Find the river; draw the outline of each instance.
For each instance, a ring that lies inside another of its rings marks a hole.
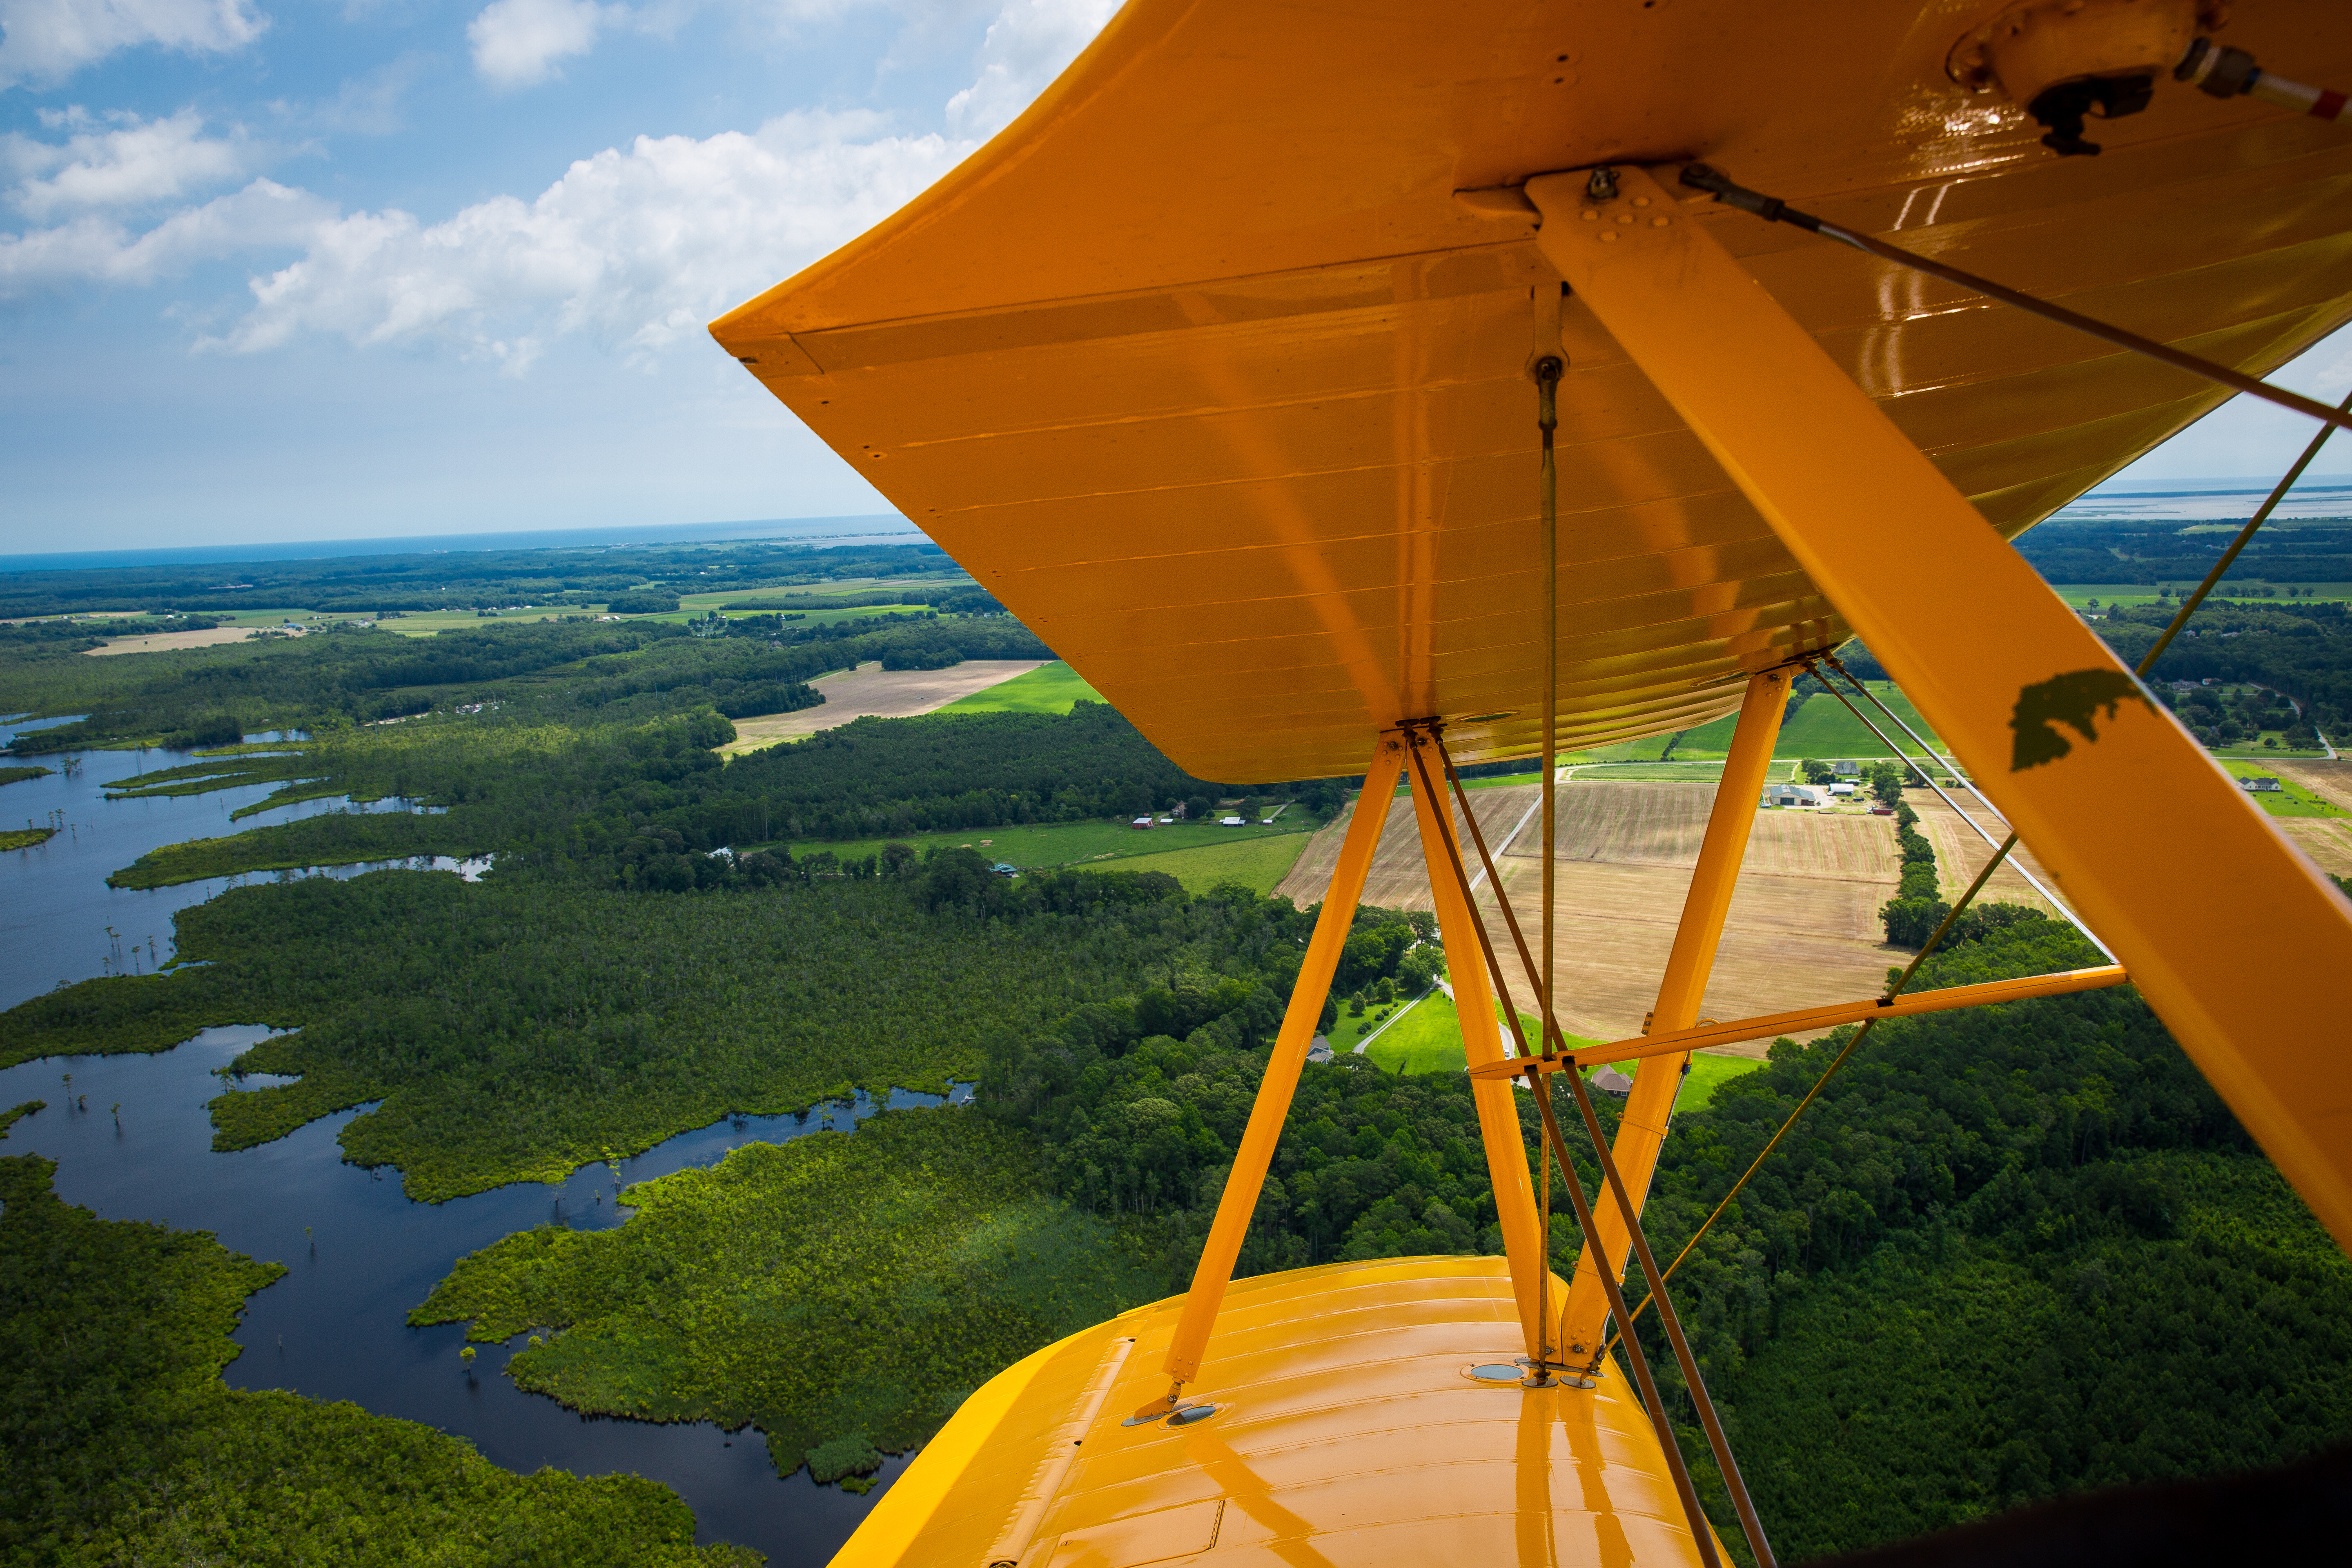
[[[483,1349],[470,1378],[461,1366],[462,1324],[412,1330],[404,1320],[459,1258],[514,1231],[553,1220],[583,1229],[623,1223],[609,1167],[586,1167],[561,1187],[520,1184],[436,1205],[405,1199],[396,1173],[373,1173],[342,1163],[337,1135],[365,1107],[320,1120],[262,1148],[215,1153],[205,1104],[225,1087],[214,1071],[269,1032],[258,1026],[214,1028],[163,1054],[42,1058],[0,1071],[0,1108],[39,1098],[48,1104],[0,1139],[0,1153],[37,1152],[57,1161],[58,1194],[108,1219],[146,1220],[214,1233],[225,1246],[289,1269],[252,1299],[236,1337],[244,1350],[222,1374],[235,1387],[284,1389],[427,1424],[469,1439],[491,1461],[521,1473],[550,1464],[579,1474],[636,1473],[672,1486],[696,1511],[698,1541],[734,1541],[793,1568],[827,1562],[908,1461],[886,1460],[881,1487],[862,1497],[814,1485],[804,1471],[780,1480],[758,1432],[580,1416],[508,1381],[502,1363],[521,1341]],[[84,752],[77,771],[0,787],[0,825],[59,810],[75,828],[30,851],[0,852],[0,1005],[13,1005],[63,981],[150,968],[171,956],[171,913],[215,893],[227,880],[138,893],[106,889],[103,877],[156,846],[338,808],[345,802],[313,802],[229,825],[227,813],[267,794],[268,785],[194,797],[107,802],[108,783],[185,760],[175,753]],[[853,1128],[878,1107],[863,1098],[796,1116],[735,1118],[675,1137],[620,1166],[624,1184],[714,1163],[741,1145]],[[941,1105],[941,1097],[894,1090],[892,1106]]]

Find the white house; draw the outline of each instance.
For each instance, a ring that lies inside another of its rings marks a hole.
[[[2273,777],[2250,777],[2238,780],[2242,789],[2251,793],[2280,792],[2282,788],[2281,781]]]
[[[1831,765],[1834,773],[1841,778],[1855,778],[1860,775],[1861,766],[1858,762],[1851,760],[1833,761]]]

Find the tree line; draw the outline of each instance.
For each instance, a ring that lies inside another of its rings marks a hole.
[[[407,552],[305,559],[0,573],[0,617],[50,616],[99,610],[231,611],[299,606],[323,614],[491,607],[517,605],[582,607],[642,587],[698,593],[958,571],[939,546],[924,542],[825,546],[754,542],[583,550],[560,548]]]

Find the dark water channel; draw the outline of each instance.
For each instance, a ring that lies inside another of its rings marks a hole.
[[[611,1167],[588,1166],[560,1187],[522,1184],[433,1206],[406,1200],[395,1172],[374,1173],[342,1163],[337,1135],[357,1110],[329,1117],[259,1149],[214,1153],[205,1103],[226,1087],[215,1071],[268,1032],[258,1026],[213,1029],[156,1056],[47,1058],[0,1071],[0,1108],[39,1098],[48,1104],[0,1139],[0,1153],[37,1152],[57,1161],[58,1194],[108,1219],[146,1220],[213,1232],[226,1247],[288,1268],[287,1276],[253,1296],[236,1338],[244,1352],[223,1373],[235,1387],[281,1388],[419,1422],[469,1438],[490,1461],[522,1473],[548,1465],[583,1474],[634,1472],[672,1486],[696,1511],[698,1540],[735,1542],[766,1552],[772,1563],[815,1567],[830,1558],[908,1461],[886,1460],[881,1487],[862,1498],[813,1484],[804,1471],[780,1480],[759,1433],[581,1416],[510,1384],[503,1363],[520,1342],[484,1348],[469,1378],[459,1363],[463,1325],[411,1330],[404,1320],[460,1257],[514,1231],[551,1221],[588,1229],[623,1223]],[[0,826],[59,808],[80,828],[33,851],[0,855],[0,1007],[69,981],[106,973],[146,969],[170,957],[171,913],[218,891],[226,881],[131,894],[105,889],[103,877],[152,847],[343,805],[322,801],[229,825],[226,814],[269,786],[194,797],[106,802],[105,783],[184,759],[150,753],[87,752],[79,772],[0,788]],[[741,1145],[853,1127],[878,1106],[865,1097],[797,1116],[738,1117],[676,1137],[620,1165],[622,1184],[715,1163]],[[898,1090],[891,1106],[940,1106],[942,1098]]]
[[[68,982],[103,973],[149,972],[173,957],[172,915],[239,881],[275,879],[281,873],[263,873],[141,890],[110,889],[104,879],[157,847],[193,839],[223,836],[332,812],[408,810],[407,803],[390,799],[358,807],[345,796],[296,803],[232,822],[231,813],[266,798],[279,784],[262,784],[193,795],[107,801],[106,791],[135,774],[188,763],[193,753],[153,749],[0,757],[0,765],[41,765],[53,770],[50,775],[0,786],[0,828],[57,826],[57,836],[30,849],[0,852],[0,1009]],[[59,721],[0,723],[0,742],[56,723]],[[355,865],[306,874],[350,877],[376,867]],[[436,868],[461,869],[456,861],[438,857]]]

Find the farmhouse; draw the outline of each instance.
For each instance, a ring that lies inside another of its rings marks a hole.
[[[2282,790],[2281,781],[2273,777],[2248,777],[2238,781],[2242,789],[2251,793],[2263,793],[2278,792]]]
[[[1833,761],[1831,765],[1835,775],[1841,778],[1855,778],[1860,775],[1861,768],[1859,762],[1852,760]]]

